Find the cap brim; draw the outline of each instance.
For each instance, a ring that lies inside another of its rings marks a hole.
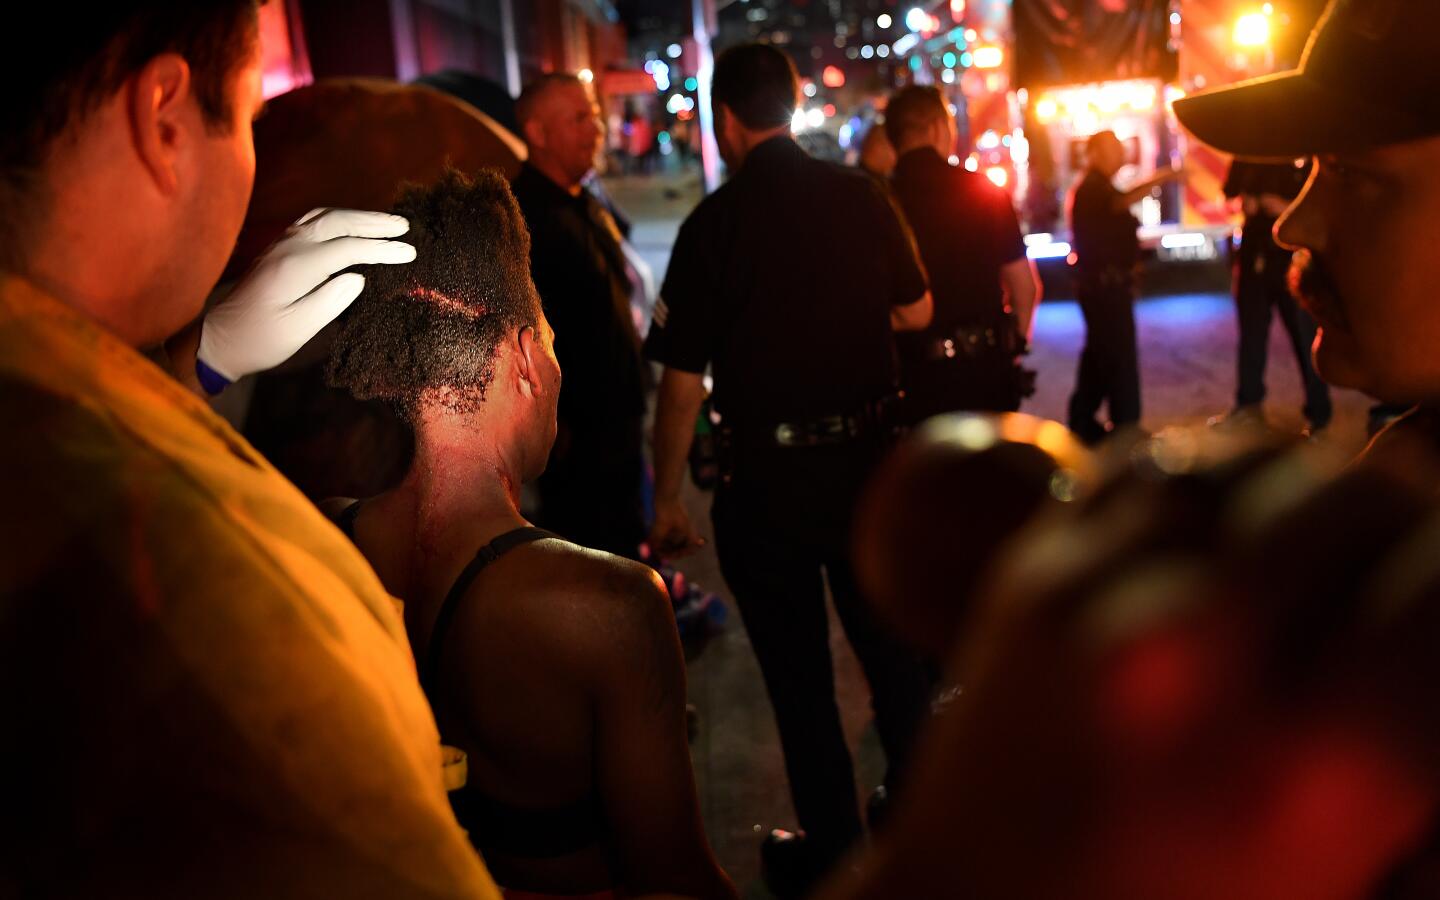
[[[1324,153],[1349,151],[1406,139],[1421,130],[1412,116],[1371,99],[1329,88],[1298,71],[1259,78],[1196,94],[1174,102],[1174,110],[1181,124],[1202,141],[1226,153],[1244,157],[1288,159]]]

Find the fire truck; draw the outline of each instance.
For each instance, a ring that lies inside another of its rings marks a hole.
[[[948,0],[911,9],[904,18],[909,32],[892,46],[914,82],[938,84],[954,105],[961,130],[959,162],[1013,192],[1031,258],[1058,260],[1072,256],[1065,218],[1066,195],[1085,168],[1084,145],[1090,134],[1113,130],[1127,148],[1128,163],[1115,180],[1122,185],[1142,181],[1164,168],[1185,163],[1188,177],[1157,189],[1135,205],[1142,247],[1167,263],[1218,259],[1235,231],[1237,220],[1221,190],[1229,160],[1190,138],[1177,124],[1170,104],[1188,93],[1293,66],[1319,10],[1317,0]]]

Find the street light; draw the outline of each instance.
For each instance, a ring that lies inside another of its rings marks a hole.
[[[1236,45],[1243,47],[1261,47],[1267,45],[1270,40],[1270,25],[1269,18],[1263,13],[1252,13],[1241,16],[1237,21],[1234,30],[1233,38]]]
[[[930,21],[930,17],[923,9],[916,7],[909,10],[906,14],[905,19],[905,23],[908,29],[913,32],[917,32],[925,30],[929,27]]]
[[[981,69],[998,68],[1003,62],[1003,52],[1001,48],[994,46],[984,46],[976,48],[973,52],[973,62],[975,67]]]
[[[876,19],[875,25],[880,29],[887,29],[891,27],[893,19],[888,13],[881,13]]]

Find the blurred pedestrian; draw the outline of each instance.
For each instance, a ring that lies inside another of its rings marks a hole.
[[[1301,191],[1311,169],[1308,159],[1294,163],[1264,163],[1236,159],[1232,162],[1223,188],[1227,197],[1239,199],[1244,217],[1241,242],[1234,260],[1233,292],[1237,310],[1239,335],[1236,407],[1229,414],[1211,420],[1211,424],[1224,427],[1264,423],[1265,373],[1272,316],[1277,311],[1294,350],[1305,394],[1303,413],[1307,422],[1306,435],[1316,435],[1327,426],[1333,413],[1328,388],[1318,377],[1311,362],[1311,348],[1317,328],[1312,317],[1298,306],[1287,284],[1293,251],[1276,243],[1272,233],[1277,219]]]
[[[626,149],[631,161],[630,174],[648,174],[651,166],[651,153],[655,140],[654,130],[647,116],[637,113],[629,122],[626,137]]]
[[[573,75],[551,73],[527,85],[517,104],[517,114],[530,154],[512,186],[531,233],[531,274],[556,333],[556,351],[566,376],[559,403],[559,433],[546,470],[538,483],[540,499],[539,525],[582,545],[637,559],[646,528],[641,489],[646,476],[642,448],[642,420],[645,410],[643,361],[630,303],[637,276],[626,260],[620,228],[613,216],[582,183],[593,170],[602,135],[598,111],[588,86]]]
[[[860,172],[811,158],[792,140],[790,122],[798,100],[798,78],[788,56],[766,45],[744,45],[727,50],[715,64],[713,86],[721,152],[732,174],[728,182],[701,202],[680,229],[645,350],[663,366],[655,429],[657,495],[652,542],[663,553],[682,553],[699,543],[680,495],[687,456],[705,393],[704,372],[714,372],[714,407],[721,417],[722,477],[712,511],[721,570],[736,599],[775,710],[794,802],[803,835],[773,832],[761,852],[771,889],[788,896],[801,892],[862,834],[854,775],[835,699],[822,574],[828,582],[838,616],[868,678],[891,785],[900,784],[914,734],[927,709],[928,678],[917,659],[875,623],[855,584],[847,549],[855,494],[889,444],[888,403],[896,391],[892,330],[919,330],[929,323],[933,306],[912,242],[879,183]]]
[[[1075,255],[1075,278],[1077,297],[1086,325],[1086,337],[1069,406],[1068,425],[1085,442],[1095,444],[1111,430],[1139,424],[1141,413],[1140,373],[1134,312],[1135,288],[1139,258],[1138,223],[1129,208],[1164,182],[1180,176],[1182,170],[1169,170],[1124,191],[1114,187],[1113,178],[1127,164],[1125,147],[1112,130],[1094,133],[1086,142],[1086,171],[1070,198],[1070,224]],[[1108,406],[1109,427],[1095,419],[1102,402]]]
[[[1039,276],[1028,257],[1010,197],[984,176],[951,164],[957,133],[954,118],[937,88],[911,85],[898,91],[887,104],[885,130],[898,155],[892,182],[893,193],[914,234],[931,286],[936,314],[927,330],[897,335],[906,422],[913,424],[938,413],[961,410],[1014,411],[1033,389],[1033,375],[1019,365],[1040,293]]]
[[[236,242],[254,181],[251,122],[262,106],[262,55],[254,0],[198,3],[133,0],[85,7],[38,4],[7,10],[7,27],[54,52],[6,55],[0,69],[12,95],[0,109],[0,465],[6,485],[0,527],[0,680],[9,687],[0,706],[0,791],[6,799],[0,893],[17,896],[190,898],[358,896],[499,898],[491,879],[446,805],[439,734],[416,679],[402,620],[372,569],[332,525],[194,393],[217,393],[230,381],[282,363],[351,303],[366,281],[351,266],[413,261],[404,218],[376,213],[316,209],[288,231],[218,305],[201,312]],[[169,339],[166,372],[140,353]]]

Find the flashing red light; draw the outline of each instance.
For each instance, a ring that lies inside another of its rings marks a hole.
[[[844,72],[838,67],[834,65],[826,65],[822,72],[822,83],[828,88],[840,88],[845,84],[846,78]]]
[[[836,113],[836,108],[834,104],[826,103],[823,108],[823,111],[826,117],[833,117]]]

